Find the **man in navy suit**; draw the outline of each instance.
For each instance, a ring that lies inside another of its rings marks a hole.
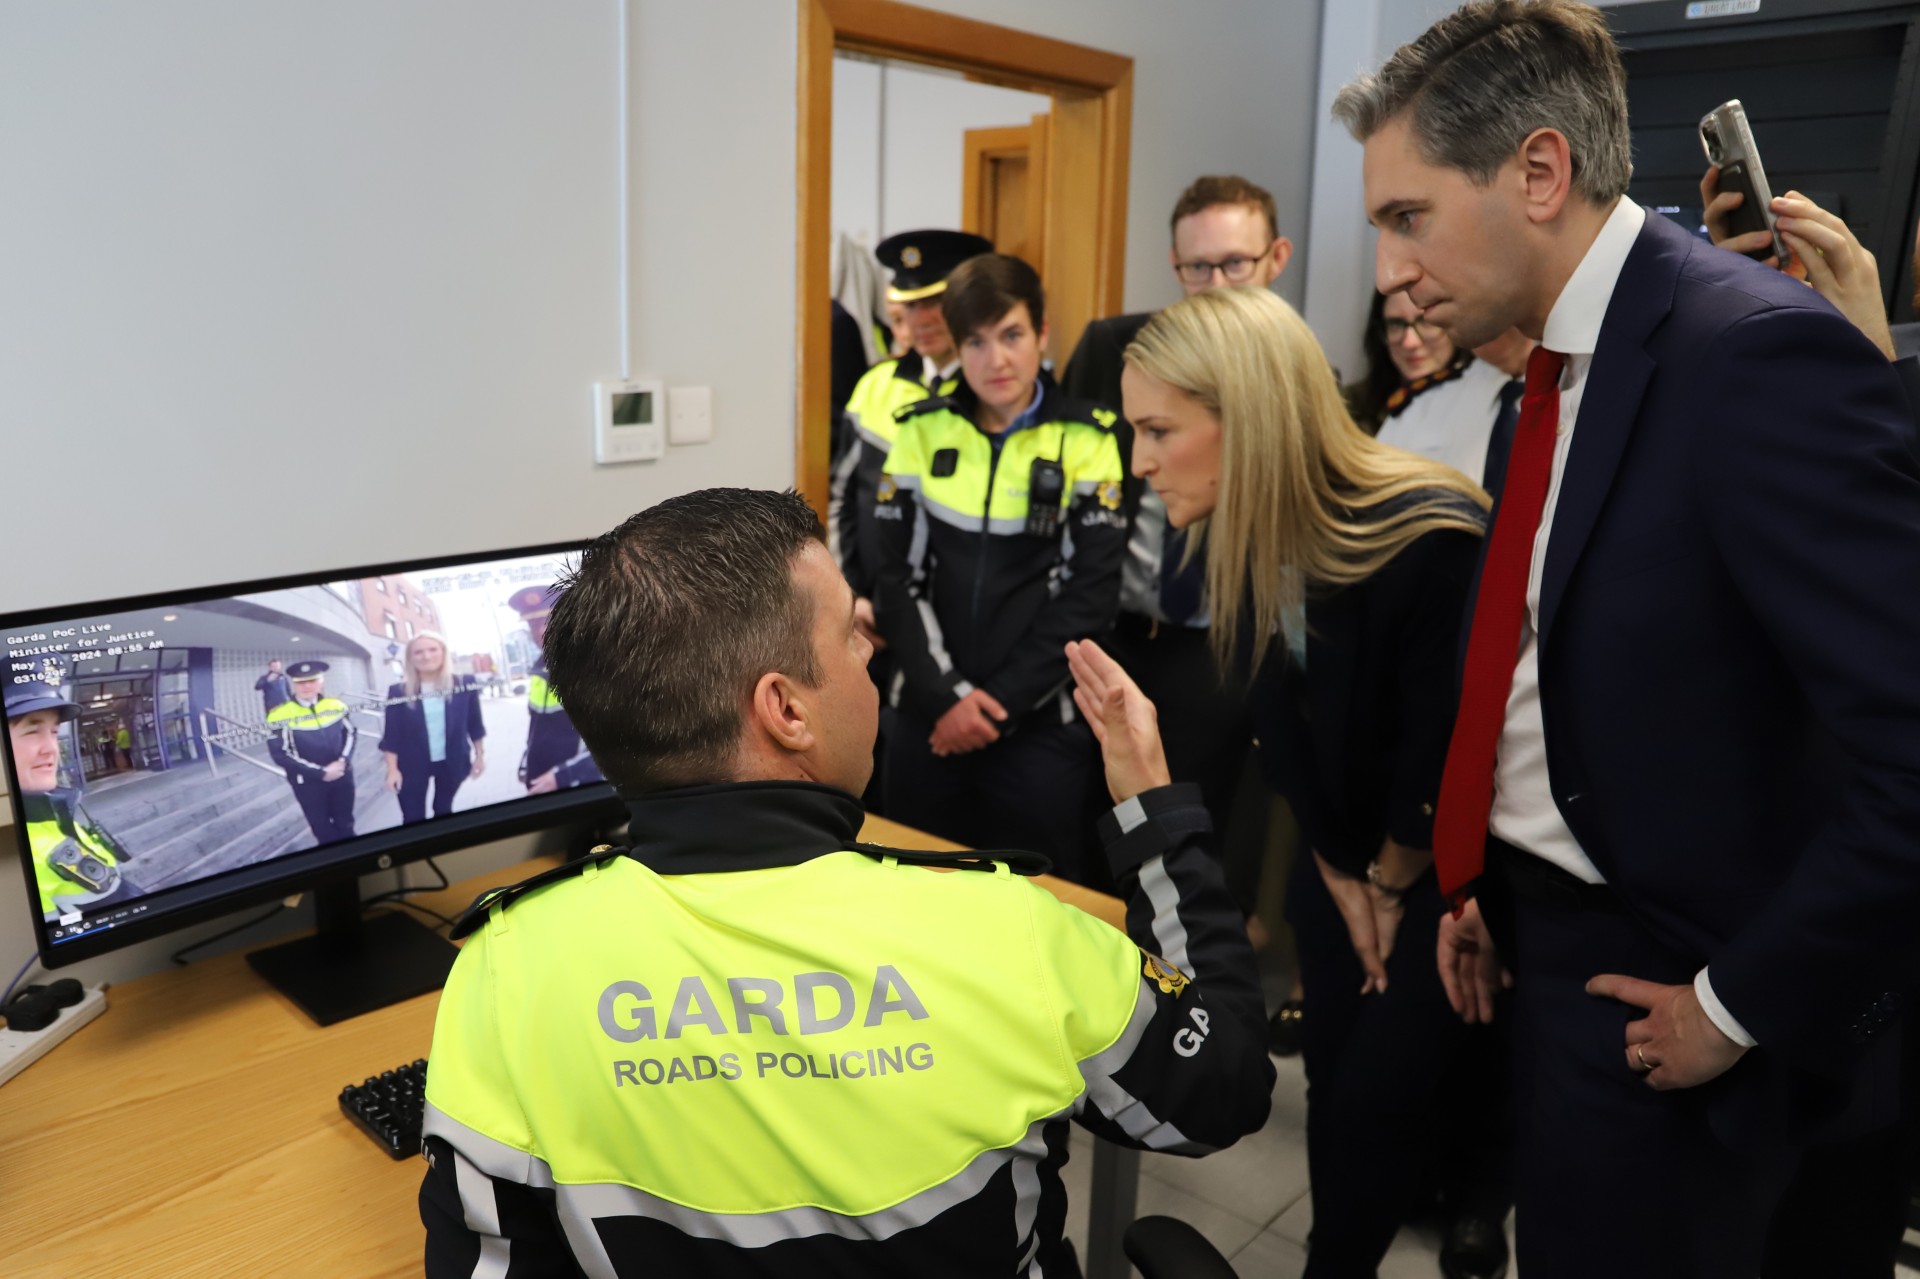
[[[1920,916],[1920,574],[1920,494],[1906,401],[1884,355],[1810,288],[1695,238],[1624,197],[1631,166],[1622,67],[1602,15],[1570,0],[1486,0],[1465,6],[1340,93],[1333,111],[1364,144],[1367,213],[1379,230],[1377,287],[1405,291],[1460,346],[1478,346],[1512,325],[1539,341],[1475,595],[1456,726],[1436,816],[1436,862],[1460,912],[1441,928],[1442,978],[1469,1020],[1487,1018],[1511,957],[1517,1062],[1518,1261],[1523,1275],[1712,1279],[1757,1273],[1770,1212],[1806,1138],[1884,1122],[1893,1093],[1887,1057]]]

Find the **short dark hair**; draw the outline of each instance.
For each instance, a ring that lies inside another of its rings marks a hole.
[[[1575,190],[1593,204],[1607,204],[1625,192],[1632,170],[1624,69],[1603,13],[1576,0],[1475,0],[1434,24],[1419,39],[1400,47],[1377,73],[1359,77],[1339,91],[1331,111],[1362,143],[1389,121],[1405,113],[1417,148],[1428,162],[1460,170],[1484,187],[1533,130],[1553,127],[1569,140]]]
[[[820,520],[804,499],[794,493],[717,487],[673,497],[637,514],[592,542],[560,580],[543,646],[549,682],[601,770],[622,793],[728,781],[753,687],[769,671],[779,671],[812,688],[821,681],[813,641],[815,601],[793,581],[794,562],[810,542],[824,540]]]
[[[1196,179],[1180,196],[1174,208],[1169,225],[1171,234],[1181,220],[1210,208],[1226,205],[1244,205],[1258,210],[1265,217],[1270,237],[1278,237],[1277,214],[1274,198],[1267,190],[1238,175],[1208,175]]]
[[[942,298],[942,312],[952,337],[958,344],[982,326],[991,325],[1009,313],[1016,304],[1024,303],[1036,333],[1044,324],[1044,295],[1040,279],[1033,267],[1018,257],[1002,254],[984,254],[965,261],[950,274]]]

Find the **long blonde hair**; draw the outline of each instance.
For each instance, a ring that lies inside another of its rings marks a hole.
[[[432,682],[433,692],[441,696],[452,693],[457,681],[453,668],[453,654],[443,635],[432,630],[421,630],[408,640],[404,652],[404,677],[407,696],[411,701],[422,697],[423,685],[421,677],[411,659],[414,645],[424,640],[431,640],[440,644],[443,656],[440,672]]]
[[[1126,362],[1197,401],[1221,424],[1220,479],[1215,509],[1189,536],[1192,549],[1205,543],[1212,647],[1226,670],[1244,627],[1252,624],[1256,665],[1271,636],[1300,614],[1309,585],[1352,585],[1372,575],[1423,534],[1444,528],[1479,534],[1491,500],[1479,486],[1450,467],[1384,444],[1362,432],[1350,417],[1331,366],[1308,326],[1291,306],[1262,287],[1241,287],[1195,294],[1156,314],[1125,352]]]

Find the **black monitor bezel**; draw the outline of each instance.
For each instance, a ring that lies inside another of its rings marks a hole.
[[[300,892],[309,892],[324,880],[390,870],[436,855],[573,821],[618,820],[624,808],[610,783],[602,782],[439,818],[423,826],[394,828],[362,835],[339,847],[344,855],[321,866],[309,866],[172,909],[150,917],[53,943],[46,918],[37,910],[38,888],[25,833],[24,803],[10,746],[0,746],[12,819],[11,843],[25,878],[26,900],[42,968],[63,967]],[[517,548],[412,559],[57,606],[16,609],[0,615],[0,634],[24,625],[86,614],[192,604],[249,594],[527,557],[577,555],[588,543],[578,539]]]

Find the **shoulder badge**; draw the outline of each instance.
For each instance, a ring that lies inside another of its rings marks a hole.
[[[1120,481],[1104,481],[1095,488],[1095,495],[1101,507],[1110,511],[1118,510],[1121,506],[1123,489]]]
[[[1448,366],[1399,387],[1389,395],[1384,405],[1387,416],[1395,418],[1423,393],[1433,387],[1456,379],[1474,361],[1471,352],[1460,352]]]
[[[494,905],[506,906],[533,889],[579,874],[590,864],[597,864],[625,854],[629,851],[626,847],[601,844],[592,849],[585,857],[569,861],[514,884],[496,887],[483,893],[458,917],[449,933],[450,940],[460,940],[484,925]]]
[[[875,501],[879,503],[891,502],[897,494],[897,486],[891,473],[882,473],[876,489]]]
[[[1190,978],[1163,959],[1143,950],[1143,976],[1156,985],[1161,992],[1178,998],[1191,983]]]

